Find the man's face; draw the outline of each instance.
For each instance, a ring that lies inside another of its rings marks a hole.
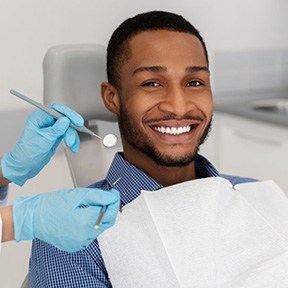
[[[213,106],[208,67],[203,48],[199,40],[194,35],[164,30],[150,31],[141,33],[132,38],[129,43],[131,54],[128,61],[121,67],[121,89],[119,93],[120,108],[118,112],[119,124],[121,132],[125,157],[134,164],[143,160],[144,155],[154,160],[158,164],[166,166],[184,166],[192,162],[200,144],[205,140],[210,126]]]

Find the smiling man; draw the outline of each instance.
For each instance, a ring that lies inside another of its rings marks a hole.
[[[171,13],[159,11],[153,11],[138,15],[125,21],[114,31],[107,48],[107,66],[108,82],[103,82],[101,87],[103,100],[107,108],[117,115],[123,146],[123,153],[117,153],[105,179],[91,186],[103,189],[110,186],[121,176],[121,180],[114,187],[120,191],[121,205],[124,206],[138,197],[142,189],[153,191],[175,184],[200,178],[219,176],[218,172],[208,160],[198,154],[199,147],[207,137],[211,124],[213,106],[208,59],[205,43],[197,30],[181,16]],[[101,254],[97,239],[89,247],[80,253],[66,253],[40,240],[35,240],[33,244],[29,277],[31,287],[112,287]],[[222,175],[233,184],[250,181],[249,179]]]
[[[140,32],[130,38],[129,42],[123,44],[123,64],[118,60],[111,69],[110,83],[102,83],[102,90],[104,101],[108,109],[117,114],[121,133],[125,159],[152,177],[159,183],[165,186],[196,178],[194,160],[200,144],[204,141],[209,131],[212,114],[212,97],[208,65],[204,44],[194,35],[188,32],[180,32],[160,29]],[[119,79],[114,79],[114,74],[119,75]],[[195,29],[194,33],[198,35]]]

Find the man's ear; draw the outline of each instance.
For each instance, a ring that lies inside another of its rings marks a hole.
[[[101,94],[104,104],[108,110],[117,115],[118,115],[120,108],[120,104],[119,95],[117,89],[112,85],[108,82],[104,82],[102,83],[101,84]]]

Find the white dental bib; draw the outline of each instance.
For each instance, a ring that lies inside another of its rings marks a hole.
[[[113,227],[102,234],[98,239],[102,254],[113,288],[145,288],[181,288],[201,287],[210,288],[267,287],[288,288],[288,199],[278,186],[272,181],[239,184],[233,188],[228,180],[218,177],[212,177],[182,183],[153,192],[143,191],[139,197],[124,207]]]

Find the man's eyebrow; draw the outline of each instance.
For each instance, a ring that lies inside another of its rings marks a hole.
[[[190,73],[202,71],[210,73],[209,68],[205,66],[188,66],[190,67],[186,67],[185,71],[186,73]]]
[[[142,72],[160,72],[164,73],[167,72],[167,68],[163,66],[142,66],[134,70],[132,75],[134,76],[136,74]],[[195,72],[202,71],[210,73],[208,67],[204,66],[188,66],[190,67],[186,67],[185,70],[186,73],[191,73]]]
[[[167,68],[162,66],[143,66],[138,68],[133,71],[133,76],[138,73],[141,72],[160,72],[164,73],[167,72]]]

